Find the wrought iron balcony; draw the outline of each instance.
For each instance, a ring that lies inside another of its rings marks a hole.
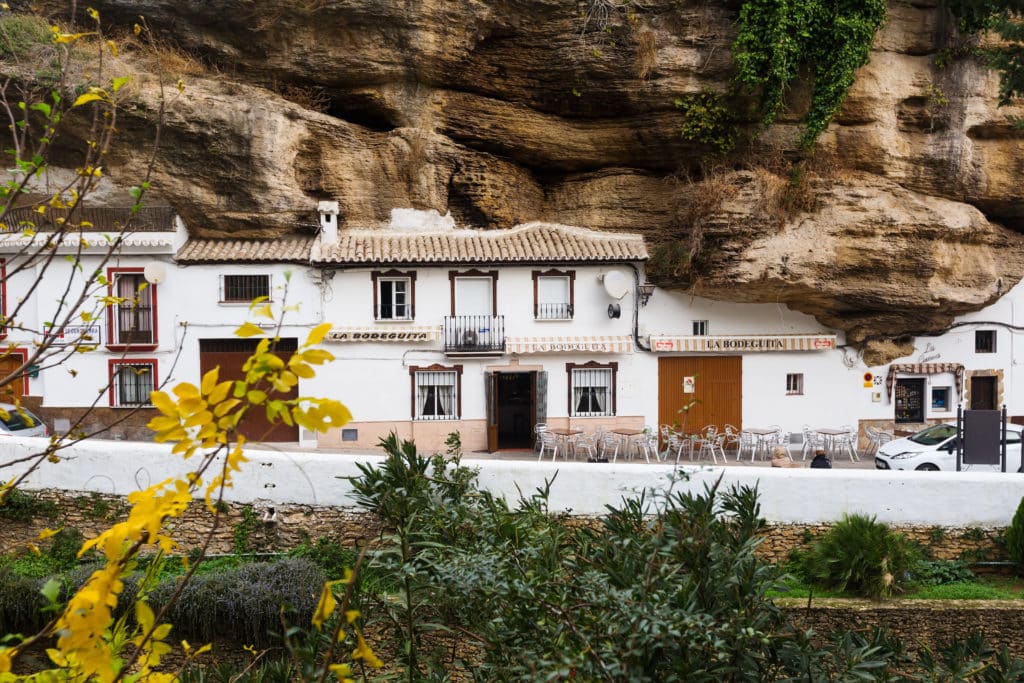
[[[443,327],[444,351],[448,353],[467,354],[490,354],[503,353],[505,349],[504,316],[468,315],[445,317]]]
[[[573,305],[568,303],[542,303],[536,305],[536,311],[535,320],[569,320],[573,318]]]

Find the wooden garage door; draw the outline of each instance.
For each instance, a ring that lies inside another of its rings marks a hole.
[[[686,413],[685,428],[688,433],[692,433],[707,425],[713,424],[722,430],[726,424],[742,427],[742,356],[723,356],[719,357],[681,357],[659,358],[659,424],[683,423],[684,417],[679,411],[692,400],[696,401]],[[689,394],[683,393],[683,382],[686,377],[693,377],[694,393]]]
[[[200,349],[200,372],[204,374],[215,367],[220,366],[219,380],[239,380],[244,378],[243,365],[256,348],[259,340],[239,339],[205,339],[199,341]],[[260,409],[250,409],[238,429],[249,441],[272,442],[297,442],[299,435],[298,426],[289,426],[281,422],[271,425],[266,419],[265,412]],[[277,353],[284,358],[297,349],[297,339],[282,339],[277,346]],[[298,397],[298,389],[296,386],[288,395],[276,394],[277,398],[291,399]]]

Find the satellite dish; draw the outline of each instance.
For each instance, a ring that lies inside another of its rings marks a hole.
[[[158,284],[166,278],[166,268],[164,264],[159,262],[150,262],[144,268],[144,277],[147,282],[151,284]]]
[[[622,299],[630,289],[630,285],[626,276],[621,271],[610,271],[604,275],[603,280],[604,287],[607,293],[611,298],[618,299]]]

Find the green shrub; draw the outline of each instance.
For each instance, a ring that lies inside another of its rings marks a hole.
[[[39,592],[43,582],[39,579],[24,576],[5,569],[0,569],[0,633],[35,633],[44,626],[51,617],[41,609],[46,606],[46,601]]]
[[[15,521],[27,522],[39,518],[54,519],[57,513],[56,505],[51,501],[41,501],[34,494],[18,489],[13,489],[8,492],[6,496],[0,504],[0,518]]]
[[[290,551],[288,556],[309,559],[322,569],[329,580],[343,578],[345,574],[345,569],[351,569],[355,562],[355,552],[326,537],[321,537],[312,543],[306,542]]]
[[[811,581],[829,588],[852,592],[871,598],[886,597],[900,590],[920,559],[920,550],[902,534],[894,532],[886,524],[877,522],[874,516],[856,514],[845,516],[811,546],[802,559],[803,574]]]
[[[1024,498],[1022,498],[1018,506],[1010,525],[1006,530],[1004,537],[1005,541],[1006,550],[1009,557],[1019,568],[1024,568]]]
[[[0,20],[0,56],[7,57],[17,57],[25,55],[34,48],[52,46],[52,36],[49,24],[43,17],[25,14],[9,14]]]
[[[957,583],[965,583],[974,581],[975,576],[964,560],[938,560],[936,561],[921,561],[913,572],[915,582],[922,586],[936,586]]]

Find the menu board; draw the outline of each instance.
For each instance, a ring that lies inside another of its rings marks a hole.
[[[895,390],[895,422],[900,423],[923,423],[925,418],[925,379],[921,378],[913,379],[897,379]]]

